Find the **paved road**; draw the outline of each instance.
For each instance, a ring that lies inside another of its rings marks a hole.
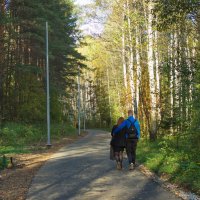
[[[107,132],[90,130],[87,136],[76,142],[61,149],[58,153],[54,154],[50,160],[41,168],[35,177],[30,188],[27,196],[27,200],[176,200],[180,199],[159,186],[159,185],[143,175],[139,170],[128,171],[127,160],[125,160],[124,167],[122,171],[115,170],[115,162],[109,160],[109,146],[110,134]]]

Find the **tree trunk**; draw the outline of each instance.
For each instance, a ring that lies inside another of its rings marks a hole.
[[[156,109],[156,90],[155,92],[156,85],[154,73],[154,69],[153,50],[153,30],[152,26],[153,16],[152,12],[153,6],[152,1],[149,1],[148,6],[148,26],[147,24],[148,30],[147,32],[148,36],[148,50],[147,54],[148,60],[148,69],[149,75],[150,99],[151,103],[150,108],[151,106],[150,117],[150,138],[151,140],[155,140],[157,136],[157,128]]]
[[[137,22],[136,21],[135,30],[135,51],[136,67],[136,79],[135,96],[136,103],[135,108],[136,106],[135,114],[137,118],[138,116],[139,100],[139,92],[141,80],[141,73],[140,56],[140,41],[139,26]],[[135,13],[137,13],[137,9],[136,0],[133,0],[134,10]]]
[[[157,46],[158,42],[158,32],[159,31],[155,30],[155,64],[156,68],[155,66],[156,80],[156,105],[157,103],[156,108],[157,108],[156,111],[156,116],[158,121],[160,122],[161,118],[160,111],[160,75],[159,64],[159,60],[158,45]]]
[[[139,40],[139,32],[138,34],[139,30],[138,32],[139,27],[137,26],[135,27],[136,31],[135,29],[136,35],[136,45],[135,49],[136,53],[136,70],[137,74],[136,81],[136,103],[137,112],[136,114],[138,118],[139,99],[139,93],[141,78],[141,73],[140,58],[140,50],[139,45],[140,47]]]
[[[123,72],[124,85],[127,90],[127,72],[126,67],[125,52],[125,33],[124,28],[124,24],[123,22],[122,29],[122,58]],[[125,4],[123,7],[123,15],[122,13],[123,20],[124,22],[125,14]]]
[[[182,113],[179,113],[179,100],[180,96],[179,95],[180,83],[179,78],[180,80],[179,75],[179,73],[177,69],[178,69],[179,63],[179,56],[178,51],[179,53],[178,39],[178,35],[176,31],[174,34],[174,54],[173,52],[174,56],[174,101],[173,99],[175,111],[174,115],[174,119],[178,117]],[[177,132],[179,128],[178,124],[176,124],[176,132]]]
[[[172,121],[174,117],[174,68],[172,60],[173,62],[173,50],[172,52],[173,46],[173,34],[170,34],[170,38],[168,50],[168,54],[170,65],[169,63],[170,67],[170,132],[172,135],[174,131],[173,126],[173,121]]]
[[[0,41],[1,39],[0,46],[0,125],[1,127],[1,123],[3,118],[4,109],[2,108],[4,107],[3,104],[4,95],[3,94],[3,82],[4,68],[4,64],[5,56],[4,51],[5,53],[4,48],[4,41],[3,43],[4,35],[4,27],[1,23],[0,25]],[[0,9],[1,17],[4,17],[5,13],[5,2],[4,0],[0,0]]]
[[[126,1],[127,5],[126,3],[127,9],[127,14],[128,28],[128,32],[129,48],[129,72],[130,82],[131,96],[132,100],[131,105],[132,109],[134,106],[135,91],[134,84],[134,80],[133,75],[134,77],[133,70],[133,50],[132,37],[132,33],[131,29],[132,29],[131,25],[130,12],[129,0]]]

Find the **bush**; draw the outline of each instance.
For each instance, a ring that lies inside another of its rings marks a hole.
[[[173,137],[169,138],[163,138],[162,140],[158,140],[154,142],[151,142],[147,140],[142,140],[138,143],[137,156],[138,161],[146,166],[153,171],[159,174],[168,174],[171,181],[179,184],[199,194],[200,194],[200,163],[198,163],[200,157],[198,152],[194,152],[195,148],[191,148],[192,144],[190,142],[189,138],[179,141],[180,144],[177,149],[176,142],[176,138]]]
[[[47,138],[47,130],[46,125],[42,124],[32,124],[12,123],[6,123],[1,130],[0,135],[0,154],[14,152],[22,152],[24,148],[30,145],[33,145],[38,144],[42,142],[46,142]],[[76,135],[76,129],[72,126],[69,124],[63,124],[59,123],[61,124],[51,124],[51,139],[61,139],[64,137],[69,136],[71,137]]]

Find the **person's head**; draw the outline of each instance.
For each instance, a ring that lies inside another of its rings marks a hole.
[[[124,118],[122,117],[120,117],[117,122],[117,125],[120,125],[124,120]]]
[[[133,116],[133,110],[128,110],[128,116]]]

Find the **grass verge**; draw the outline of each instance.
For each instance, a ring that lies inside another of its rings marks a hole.
[[[6,157],[6,161],[4,156],[3,155],[17,154],[34,152],[35,150],[39,151],[38,150],[46,148],[47,134],[46,126],[42,124],[32,124],[12,123],[6,123],[0,130],[0,169],[5,168],[9,162],[7,156]],[[72,138],[76,138],[77,136],[77,130],[72,126],[68,124],[51,124],[51,142],[52,144],[60,140],[67,137]]]
[[[154,141],[156,142],[151,142],[147,140],[142,140],[138,143],[137,154],[137,160],[148,168],[153,171],[159,175],[164,175],[168,177],[169,181],[177,184],[185,188],[194,192],[199,195],[200,193],[200,168],[199,157],[200,159],[199,153],[194,153],[190,147],[190,145],[184,145],[178,148],[174,144],[173,138],[169,138],[165,139]]]

